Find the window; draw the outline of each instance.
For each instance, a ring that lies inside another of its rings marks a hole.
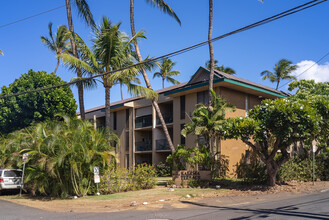
[[[180,96],[180,119],[185,119],[185,96]]]
[[[181,140],[180,141],[181,145],[185,145],[186,141],[185,137],[182,135],[181,136]],[[183,129],[185,124],[181,124],[181,127],[180,125],[181,128],[181,132]]]
[[[117,128],[117,112],[113,112],[113,129],[116,130]]]
[[[197,103],[200,104],[208,105],[209,101],[209,95],[208,91],[204,91],[202,92],[198,92],[197,95]]]
[[[4,177],[22,177],[22,171],[14,170],[10,170],[8,171],[4,171]]]

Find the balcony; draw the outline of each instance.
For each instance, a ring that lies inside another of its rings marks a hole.
[[[141,128],[148,127],[152,126],[152,115],[145,115],[147,116],[142,116],[135,119],[135,128]]]
[[[165,151],[170,150],[170,147],[166,139],[158,139],[160,140],[156,140],[156,150],[159,151]]]
[[[152,151],[152,140],[145,140],[141,142],[136,142],[135,145],[135,149],[137,152]]]
[[[164,116],[163,117],[166,124],[167,124],[173,123],[173,114],[171,113],[166,113],[162,115]],[[159,118],[157,117],[156,123],[158,124],[156,125],[161,125],[161,122]]]

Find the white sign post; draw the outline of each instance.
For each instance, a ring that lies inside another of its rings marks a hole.
[[[313,185],[315,185],[315,157],[316,147],[314,144],[312,149],[313,153]]]
[[[26,153],[22,155],[23,165],[23,170],[21,180],[20,192],[19,196],[21,197],[22,191],[23,186],[24,188],[24,177],[25,169],[25,165],[28,160],[28,153]]]
[[[94,182],[95,182],[97,187],[97,191],[96,195],[100,195],[99,191],[99,187],[98,184],[100,183],[99,168],[100,167],[95,166],[94,169]]]

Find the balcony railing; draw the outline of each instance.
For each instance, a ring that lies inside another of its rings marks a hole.
[[[163,117],[166,124],[174,123],[173,122],[173,114],[171,113],[165,113],[167,114],[163,114]],[[159,118],[157,117],[156,123],[158,124],[156,125],[160,125],[161,123]]]
[[[166,139],[158,139],[160,140],[156,140],[156,150],[170,150],[170,147]]]
[[[135,119],[135,128],[140,128],[152,126],[152,115],[145,115],[147,116],[142,116]]]
[[[144,140],[146,141],[138,142],[135,143],[136,151],[142,152],[145,151],[152,151],[152,140]]]

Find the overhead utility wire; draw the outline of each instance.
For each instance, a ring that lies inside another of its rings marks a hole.
[[[56,88],[70,85],[89,80],[107,75],[113,73],[134,67],[143,64],[163,59],[164,58],[176,56],[189,51],[200,47],[206,45],[210,41],[216,41],[237,33],[239,33],[261,25],[268,23],[287,16],[301,11],[317,5],[327,1],[328,0],[314,0],[309,2],[293,8],[273,16],[252,24],[236,30],[220,36],[191,46],[177,51],[160,56],[159,57],[144,61],[119,69],[100,74],[82,79],[80,79],[70,82],[56,85],[48,87],[38,89],[22,92],[9,95],[0,96],[0,100],[1,99],[22,95]]]
[[[312,68],[314,66],[320,62],[326,57],[329,55],[329,52],[327,53],[314,63],[308,68],[304,71],[296,76],[296,78],[302,75]],[[292,81],[288,82],[280,86],[279,88],[281,88],[286,85],[290,83]]]
[[[7,26],[12,25],[16,23],[17,23],[33,18],[39,16],[43,14],[45,14],[58,9],[65,7],[67,5],[61,5],[63,6],[59,6],[55,8],[45,11],[41,12],[40,13],[29,16],[22,19],[17,20],[3,25],[0,25],[0,28],[3,28]]]

